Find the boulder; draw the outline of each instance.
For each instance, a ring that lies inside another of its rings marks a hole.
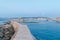
[[[15,32],[14,29],[11,24],[6,24],[8,23],[1,25],[0,26],[0,38],[3,40],[10,40],[14,33]]]

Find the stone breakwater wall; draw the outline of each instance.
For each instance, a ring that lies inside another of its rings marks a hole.
[[[23,25],[15,21],[10,21],[12,22],[9,22],[5,24],[0,25],[0,39],[5,40],[37,40],[35,38],[31,33],[27,25]]]
[[[35,40],[34,36],[32,35],[28,27],[25,25],[20,24],[14,21],[12,21],[11,24],[13,25],[15,32],[15,33],[11,39],[12,40]]]

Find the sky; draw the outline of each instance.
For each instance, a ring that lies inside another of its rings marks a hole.
[[[60,0],[0,0],[0,17],[60,17]]]

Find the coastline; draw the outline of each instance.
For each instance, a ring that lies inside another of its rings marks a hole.
[[[20,20],[18,21],[18,19],[16,20],[14,19],[14,20],[8,20],[13,22],[11,22],[11,24],[9,24],[10,22],[7,23],[5,22],[5,24],[0,24],[0,25],[6,25],[8,27],[12,25],[16,25],[12,27],[18,27],[19,30],[15,29],[15,32],[16,33],[15,36],[10,39],[13,40],[15,39],[15,37],[17,35],[17,31],[19,31],[18,34],[19,35],[22,36],[23,34],[22,33],[23,33],[22,31],[21,34],[19,33],[21,29],[22,30],[23,28],[24,32],[27,31],[32,38],[33,40],[36,40],[36,38],[31,33],[27,25],[21,24],[20,24],[25,22],[25,23],[39,23],[40,20],[38,20],[36,19],[37,21],[34,20],[34,21],[23,20],[23,21],[21,21]],[[57,18],[57,19],[52,19],[51,21],[59,22],[60,23],[60,18]],[[43,21],[48,21],[43,19]],[[17,38],[16,40],[18,40],[18,38],[16,37]],[[21,40],[24,40],[24,39],[21,39]],[[21,23],[19,23],[20,21]],[[8,23],[9,25],[7,25]],[[27,28],[25,29],[25,28]],[[26,30],[26,29],[28,29]],[[33,20],[33,19],[32,19]],[[49,20],[48,20],[49,21]],[[17,31],[16,31],[17,30]],[[28,31],[27,30],[28,30]],[[25,34],[25,33],[24,33]],[[21,34],[22,34],[22,35]],[[21,37],[20,37],[21,38]],[[30,38],[30,37],[29,37]],[[31,39],[30,40],[31,40]]]

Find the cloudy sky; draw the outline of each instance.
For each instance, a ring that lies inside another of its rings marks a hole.
[[[60,17],[60,0],[0,0],[0,17]]]

